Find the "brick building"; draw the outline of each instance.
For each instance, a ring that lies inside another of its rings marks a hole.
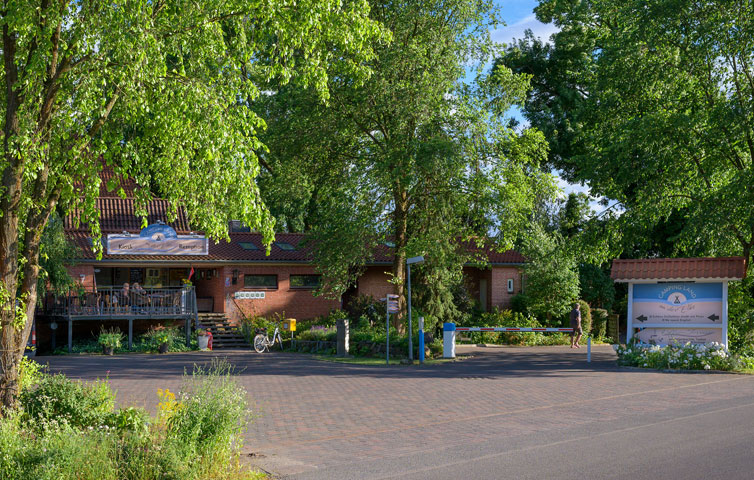
[[[126,283],[138,283],[145,288],[179,287],[190,276],[195,289],[198,312],[224,313],[232,322],[249,315],[268,315],[278,312],[294,318],[303,319],[319,316],[341,307],[341,301],[312,295],[320,280],[312,262],[311,248],[304,246],[304,235],[285,233],[277,235],[268,256],[260,235],[250,232],[235,222],[230,225],[230,241],[214,242],[191,230],[188,220],[181,210],[174,221],[168,221],[168,202],[156,198],[147,205],[149,227],[141,230],[133,199],[116,197],[103,188],[108,179],[105,171],[98,203],[104,253],[99,261],[95,257],[91,237],[87,225],[78,225],[75,212],[65,219],[65,234],[78,246],[80,254],[70,272],[87,291],[119,288]],[[485,311],[495,307],[508,308],[512,296],[522,291],[522,279],[520,268],[525,259],[515,251],[501,253],[486,251],[490,268],[465,267],[470,293]],[[386,274],[392,266],[392,248],[387,244],[381,246],[349,295],[369,295],[380,299],[393,290]],[[126,195],[132,193],[134,185],[125,184]]]

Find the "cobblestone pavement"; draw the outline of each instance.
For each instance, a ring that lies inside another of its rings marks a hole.
[[[754,376],[719,374],[673,374],[615,367],[615,355],[609,346],[593,347],[593,363],[587,363],[585,349],[576,350],[565,347],[497,347],[483,348],[458,346],[459,353],[471,353],[473,357],[457,362],[418,366],[359,366],[318,361],[304,354],[275,353],[260,355],[246,351],[153,355],[39,357],[39,362],[49,361],[52,370],[83,379],[109,377],[121,404],[135,404],[155,410],[157,388],[179,389],[183,369],[216,357],[226,357],[244,371],[239,378],[247,389],[257,417],[246,434],[246,454],[260,467],[285,476],[348,463],[377,460],[500,438],[563,430],[596,422],[608,422],[642,414],[754,396]]]

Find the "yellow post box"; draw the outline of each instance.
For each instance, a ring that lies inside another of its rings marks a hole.
[[[284,330],[292,332],[296,331],[296,319],[290,318],[284,320],[283,327]]]

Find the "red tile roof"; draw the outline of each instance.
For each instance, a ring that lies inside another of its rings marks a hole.
[[[719,258],[669,258],[647,259],[614,259],[610,277],[617,282],[628,282],[634,280],[669,280],[692,279],[741,279],[745,277],[745,259],[741,257],[723,257]]]
[[[139,232],[141,228],[141,217],[136,215],[134,202],[133,198],[101,197],[97,199],[97,208],[100,212],[100,228],[103,233]],[[147,206],[147,220],[149,225],[161,221],[171,226],[178,234],[187,233],[191,230],[184,210],[179,207],[177,219],[173,222],[168,222],[168,214],[170,207],[168,200],[156,199],[149,202]],[[73,211],[65,218],[65,229],[68,231],[89,232],[88,226],[82,223],[76,228],[75,221],[79,212]]]

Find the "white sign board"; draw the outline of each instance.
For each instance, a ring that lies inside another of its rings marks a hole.
[[[233,294],[236,299],[265,299],[265,291],[238,291]]]
[[[727,325],[727,319],[724,312],[727,299],[727,290],[722,282],[712,283],[672,282],[673,283],[631,284],[631,299],[629,321],[630,330],[639,329],[636,335],[642,342],[663,345],[675,343],[700,343],[715,342],[726,343],[725,332]]]

